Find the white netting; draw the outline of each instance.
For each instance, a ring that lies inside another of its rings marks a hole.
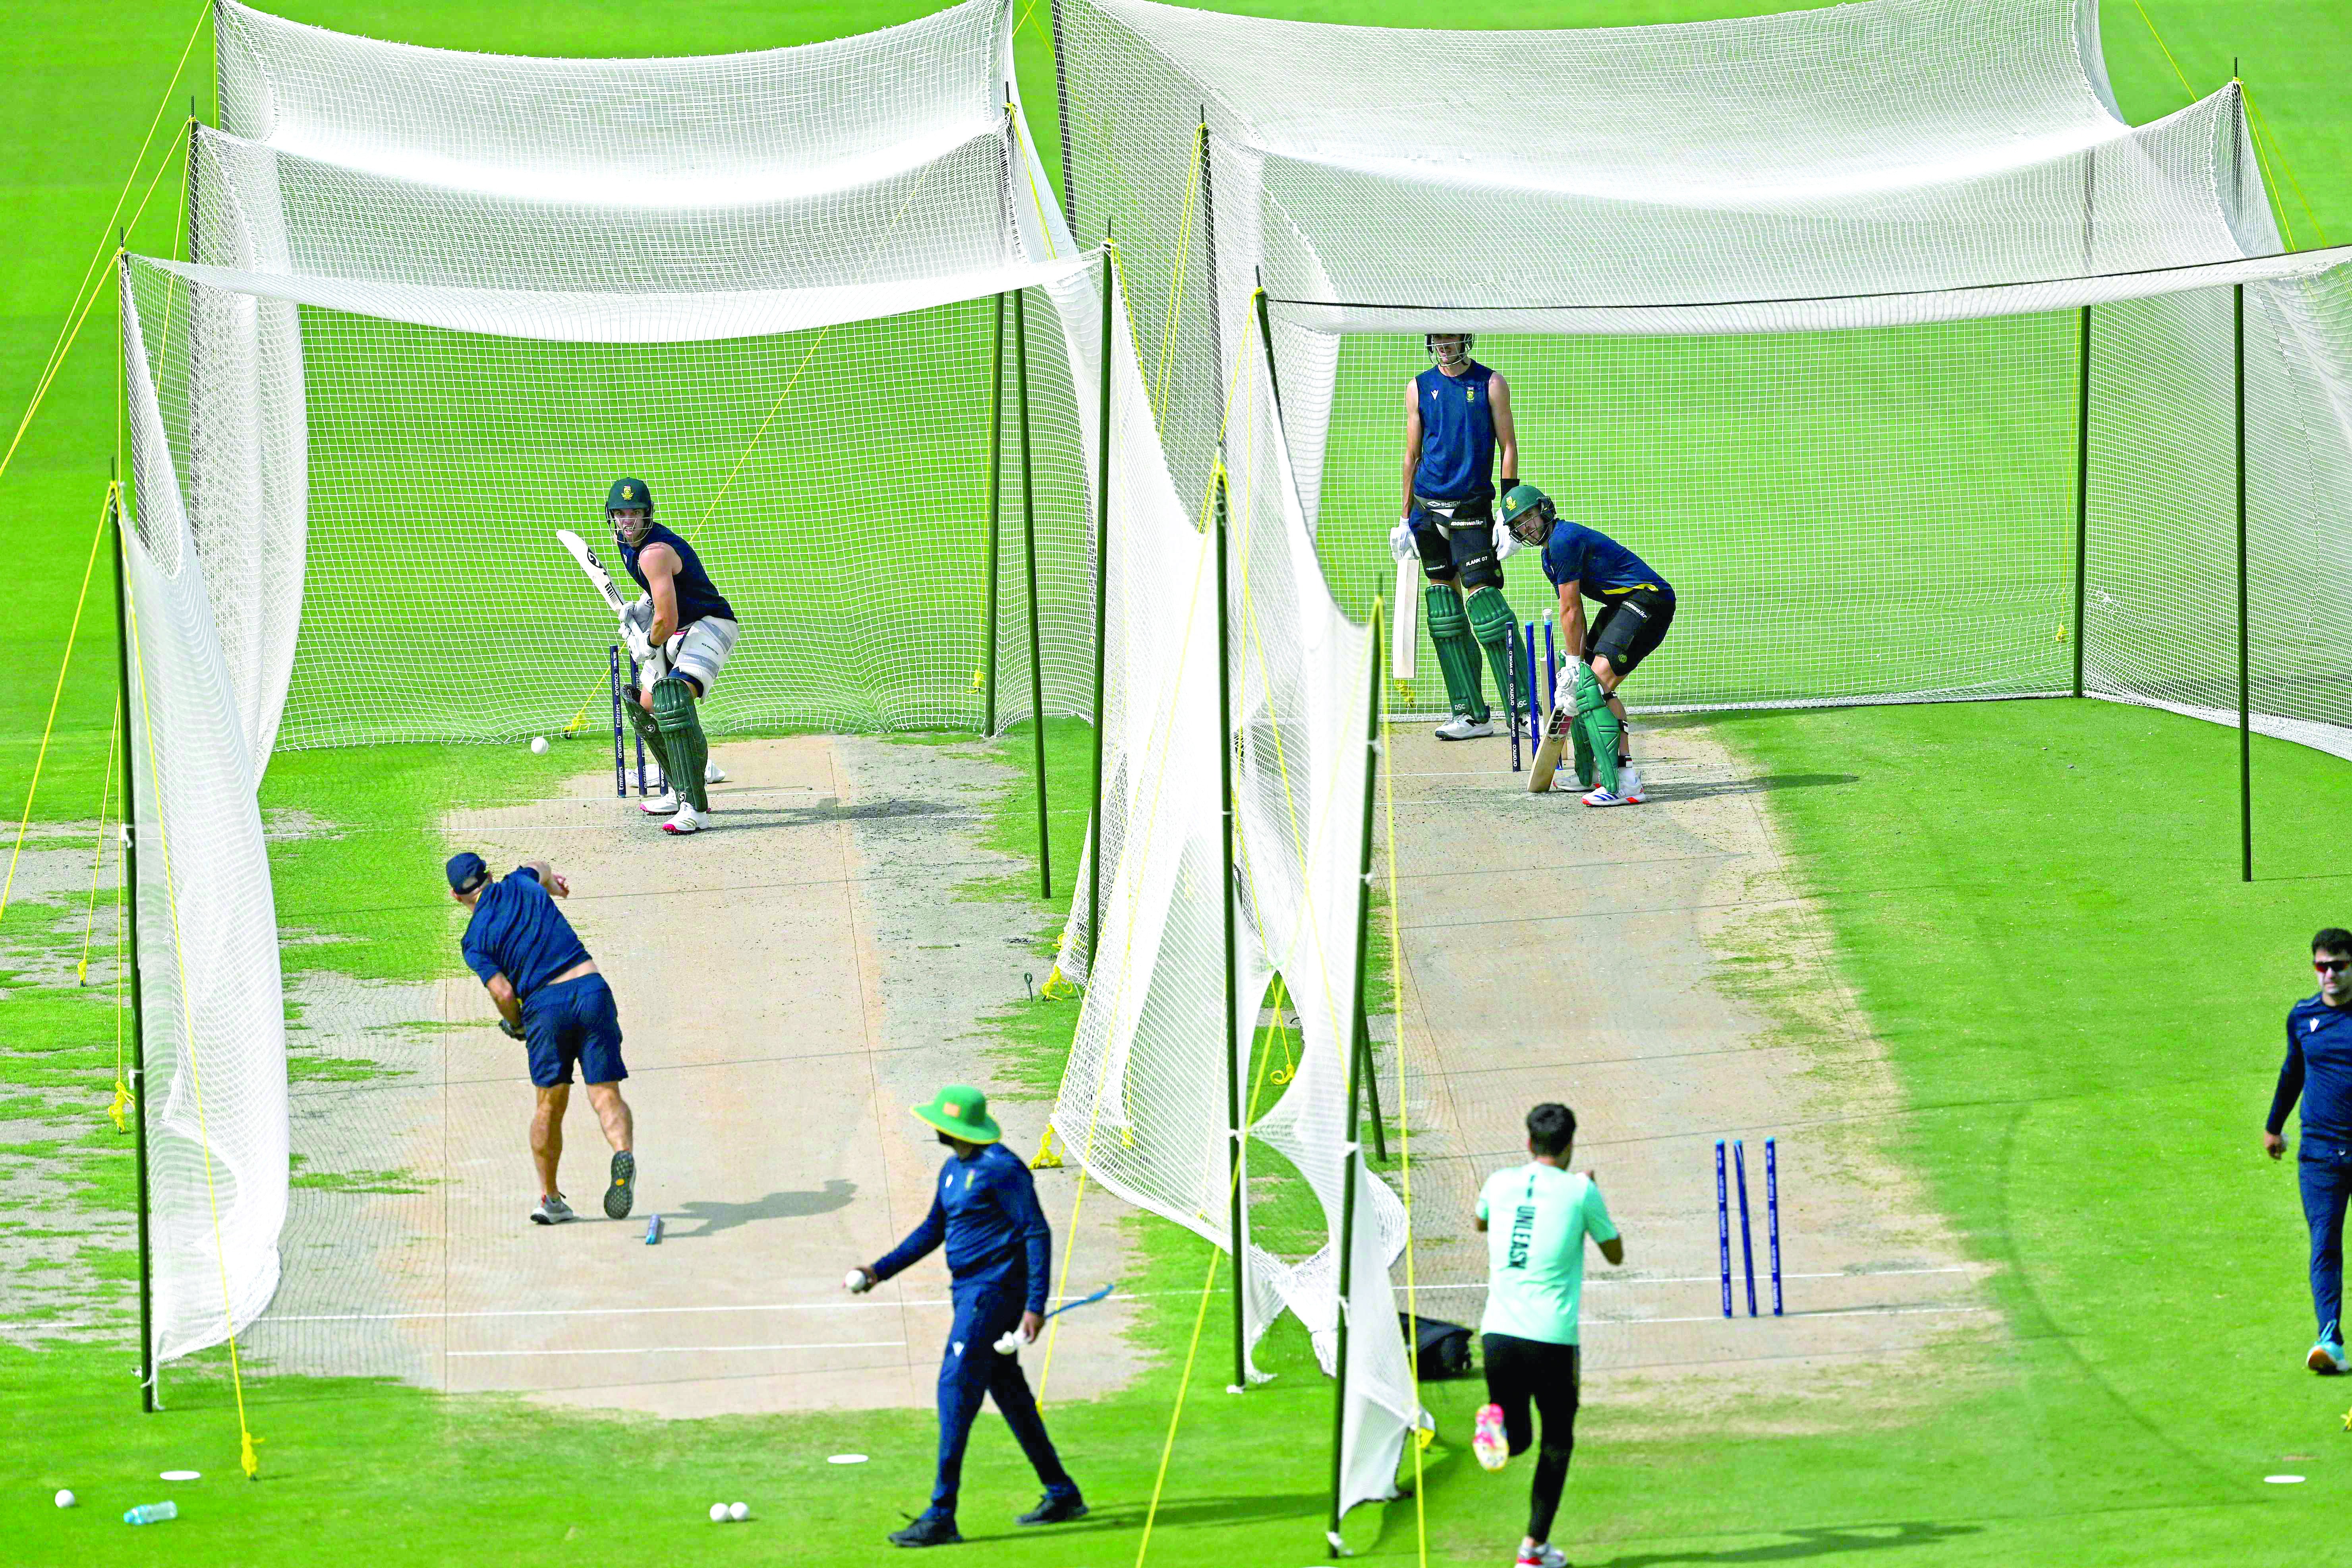
[[[1390,589],[1402,382],[1426,364],[1419,334],[1436,324],[1479,331],[1478,356],[1512,379],[1525,477],[1549,489],[1565,510],[1627,541],[1685,590],[1673,657],[1645,669],[1635,701],[1649,707],[2013,695],[2073,689],[2074,649],[2088,630],[2092,690],[2232,712],[2168,666],[2234,686],[2234,659],[2191,655],[2148,597],[2183,510],[2231,539],[2231,425],[2203,394],[2231,384],[2227,289],[2244,286],[2250,310],[2250,479],[2257,704],[2284,726],[2347,721],[2305,628],[2352,626],[2265,563],[2265,520],[2339,516],[2352,464],[2340,394],[2347,370],[2341,249],[2282,257],[2235,85],[2147,127],[2124,123],[2105,84],[2093,6],[2079,0],[1887,0],[1726,22],[1561,32],[1420,32],[1235,17],[1138,0],[1068,0],[1060,9],[1074,226],[1116,230],[1130,260],[1146,368],[1187,496],[1211,463],[1227,368],[1260,283],[1268,293],[1294,471],[1335,594],[1351,615]],[[2095,310],[2087,628],[2073,625],[2078,307]],[[1552,595],[1526,558],[1506,569],[1520,618],[1539,618]],[[1433,658],[1396,706],[1443,712]],[[1433,82],[1510,81],[1434,110]],[[2234,634],[2228,580],[2219,589],[2200,635]]]
[[[129,752],[138,863],[138,960],[142,999],[152,1262],[153,1342],[142,1357],[149,1368],[220,1342],[262,1310],[277,1285],[289,1180],[289,1116],[278,934],[252,764],[229,667],[215,632],[205,568],[180,508],[136,314],[125,312],[123,342],[138,486],[135,526],[124,530],[126,587],[131,626]]]
[[[1343,1208],[1347,1062],[1358,989],[1354,960],[1370,641],[1331,601],[1296,499],[1259,349],[1240,365],[1228,430],[1227,649],[1236,825],[1236,1046],[1244,1124],[1245,1336],[1252,1346],[1286,1308],[1307,1325],[1326,1371],[1332,1368],[1339,1309],[1336,1246]],[[1216,536],[1213,527],[1192,528],[1162,456],[1122,309],[1115,329],[1107,605],[1102,915],[1088,968],[1091,865],[1082,865],[1060,963],[1089,984],[1053,1122],[1063,1142],[1111,1190],[1231,1249],[1222,847]],[[1346,1502],[1389,1497],[1406,1430],[1420,1417],[1385,1269],[1404,1245],[1403,1208],[1386,1184],[1361,1173],[1343,1492]],[[1258,1041],[1260,1003],[1279,975],[1278,1043]]]

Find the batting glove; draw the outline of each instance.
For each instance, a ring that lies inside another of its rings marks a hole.
[[[508,1037],[517,1040],[524,1040],[526,1034],[524,1028],[501,1016],[499,1020],[499,1026]]]
[[[1506,525],[1498,521],[1493,525],[1493,538],[1496,559],[1499,562],[1507,559],[1522,546],[1514,532]]]
[[[1412,518],[1408,517],[1402,520],[1391,531],[1390,538],[1393,557],[1400,562],[1412,559],[1418,554]]]

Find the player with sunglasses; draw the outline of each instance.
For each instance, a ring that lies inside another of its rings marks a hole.
[[[2287,1113],[2302,1099],[2298,1173],[2303,1207],[2310,1236],[2309,1277],[2319,1336],[2305,1357],[2311,1371],[2334,1375],[2352,1370],[2346,1354],[2341,1326],[2343,1237],[2347,1199],[2352,1199],[2352,931],[2329,926],[2313,937],[2312,958],[2321,989],[2291,1007],[2286,1022],[2287,1049],[2262,1142],[2271,1159],[2280,1159],[2285,1147],[2282,1133]]]

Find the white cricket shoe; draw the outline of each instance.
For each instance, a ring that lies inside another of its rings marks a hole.
[[[568,1222],[577,1217],[562,1194],[543,1195],[539,1205],[529,1216],[532,1223],[543,1226],[551,1226]]]
[[[650,816],[666,816],[677,812],[680,807],[683,798],[674,791],[665,788],[660,794],[641,797],[637,804],[639,811]]]
[[[1619,772],[1619,787],[1616,791],[1597,787],[1581,797],[1582,805],[1592,807],[1606,807],[1641,804],[1645,800],[1638,774],[1629,769]]]
[[[667,834],[681,836],[699,831],[703,825],[702,818],[690,803],[680,800],[677,805],[674,815],[661,824],[661,830]]]
[[[1496,733],[1495,726],[1489,721],[1475,721],[1465,716],[1457,716],[1434,730],[1435,738],[1445,741],[1463,741],[1491,736]]]
[[[704,774],[706,784],[715,784],[726,782],[728,775],[715,761],[707,761]]]

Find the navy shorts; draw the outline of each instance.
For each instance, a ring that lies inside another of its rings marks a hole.
[[[1663,641],[1674,617],[1676,601],[1640,588],[1605,603],[1591,624],[1586,645],[1587,657],[1606,655],[1619,676],[1629,674]]]
[[[543,1088],[571,1083],[573,1063],[578,1063],[583,1081],[591,1084],[618,1081],[628,1076],[621,1056],[622,1037],[614,996],[602,974],[594,973],[540,989],[523,1003],[524,1026],[532,1084]]]

